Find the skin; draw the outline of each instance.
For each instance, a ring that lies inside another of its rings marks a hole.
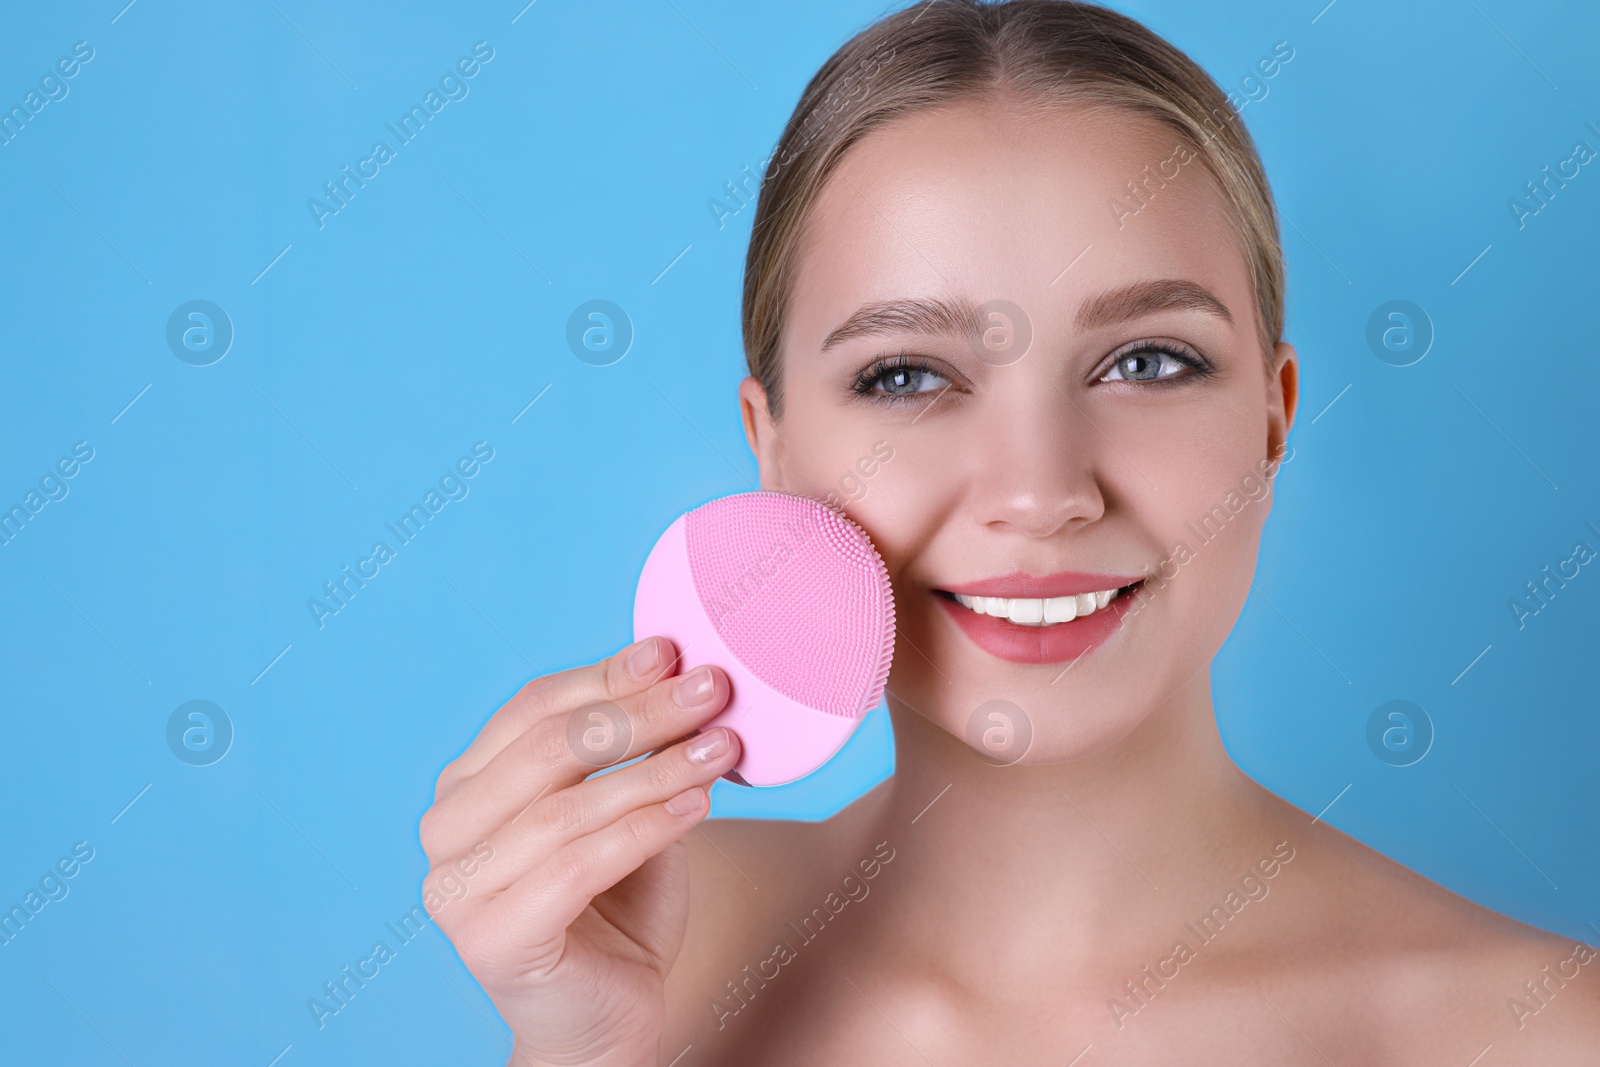
[[[613,660],[532,683],[445,773],[423,829],[435,873],[484,838],[497,848],[492,876],[439,920],[516,1032],[525,1063],[814,1064],[1120,1063],[1589,1064],[1600,1041],[1600,957],[1549,981],[1575,943],[1482,908],[1405,869],[1261,788],[1234,766],[1217,735],[1208,668],[1247,599],[1270,494],[1244,503],[1217,538],[1201,546],[1187,527],[1283,451],[1298,401],[1296,355],[1287,343],[1262,351],[1246,257],[1217,186],[1194,161],[1119,226],[1106,204],[1145,168],[1171,156],[1174,136],[1145,118],[992,98],[907,115],[852,147],[808,218],[783,339],[783,411],[775,420],[755,378],[740,384],[742,418],[766,488],[824,497],[883,441],[893,449],[845,508],[874,539],[894,582],[899,636],[887,697],[895,731],[896,774],[826,822],[801,823],[667,816],[659,802],[687,784],[714,781],[736,754],[693,770],[674,741],[713,715],[726,697],[726,678],[699,711],[669,710],[670,665],[629,680]],[[1070,666],[1003,661],[970,641],[940,606],[938,588],[1015,571],[1158,575],[1180,540],[1194,551],[1106,643]],[[1033,342],[1015,362],[981,358],[970,337],[923,332],[853,337],[824,350],[824,339],[864,304],[910,297],[1012,301],[1028,317]],[[615,699],[643,724],[631,753],[659,753],[598,779],[561,752],[567,718],[592,699]],[[1086,330],[1079,311],[1109,290],[1169,278],[1213,293],[1228,315],[1174,307]],[[999,698],[1019,708],[1033,742],[998,765],[967,738],[975,709]],[[902,351],[928,368],[852,391],[865,369]],[[1224,930],[1205,943],[1188,927],[1243,885]],[[1118,381],[1115,358],[1136,350],[1173,377]],[[1544,1004],[1518,1024],[1506,1002],[1544,979]],[[1172,977],[1137,1002],[1123,987],[1147,965]],[[1214,373],[1201,374],[1136,342],[1202,355]],[[792,926],[820,907],[825,927],[809,941]],[[755,973],[743,1005],[727,988]],[[1193,956],[1163,966],[1181,939]]]

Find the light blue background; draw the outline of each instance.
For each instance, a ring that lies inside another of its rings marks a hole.
[[[415,831],[439,770],[530,676],[598,658],[629,640],[632,581],[657,532],[684,509],[754,482],[737,415],[740,279],[753,206],[718,228],[706,202],[768,155],[806,79],[879,5],[820,1],[784,11],[718,0],[421,4],[94,2],[9,8],[0,19],[0,103],[11,106],[79,39],[96,55],[1,153],[0,503],[9,509],[79,439],[96,455],[1,553],[4,754],[0,905],[10,908],[78,840],[96,855],[0,954],[10,1062],[311,1064],[504,1062],[505,1028],[445,940],[430,928],[319,1031],[305,1003],[416,903],[425,864]],[[1588,165],[1520,230],[1506,202],[1581,139],[1600,150],[1599,10],[1587,3],[1242,3],[1216,7],[1144,0],[1126,6],[1231,86],[1281,39],[1296,53],[1243,116],[1259,142],[1286,221],[1290,336],[1303,355],[1303,405],[1248,607],[1215,666],[1215,693],[1227,746],[1246,771],[1293,802],[1473,900],[1569,936],[1597,937],[1597,575],[1586,569],[1519,632],[1507,602],[1600,524],[1593,313],[1600,165]],[[837,761],[796,786],[753,794],[719,782],[715,813],[824,818],[892,768],[881,708]],[[305,605],[481,439],[496,450],[469,487],[320,631]],[[305,205],[481,39],[496,53],[453,101],[321,230]],[[568,313],[593,297],[620,303],[637,330],[628,356],[608,368],[580,363],[563,340]],[[1364,737],[1372,709],[1395,697],[1421,704],[1438,732],[1427,758],[1403,769],[1376,760]],[[169,314],[196,297],[225,307],[237,334],[227,357],[206,368],[180,362],[163,340]],[[184,765],[165,744],[168,715],[192,698],[224,707],[237,733],[227,757],[207,768]],[[1391,298],[1426,308],[1438,336],[1425,360],[1397,369],[1367,348],[1367,317]]]

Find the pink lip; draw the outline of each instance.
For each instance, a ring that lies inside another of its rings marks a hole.
[[[955,602],[953,598],[934,593],[934,597],[961,631],[980,648],[1000,659],[1015,663],[1040,664],[1075,661],[1107,641],[1120,627],[1125,616],[1144,591],[1142,586],[1114,598],[1106,608],[1070,622],[1039,627],[1014,624],[1007,619],[978,614]],[[1131,583],[1122,579],[1088,576],[1104,583],[1083,590],[1116,588]],[[973,593],[965,595],[1002,595],[983,593]],[[995,588],[985,583],[977,583],[986,588]],[[1085,576],[1073,575],[1074,581]]]
[[[1065,571],[1039,576],[1035,576],[1020,572],[941,587],[945,591],[962,595],[1013,598],[1047,598],[1118,589],[1140,580],[1141,576],[1122,576]]]

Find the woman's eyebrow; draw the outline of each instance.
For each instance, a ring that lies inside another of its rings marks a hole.
[[[1178,278],[1138,282],[1109,290],[1087,301],[1081,306],[1077,318],[1079,328],[1087,331],[1132,320],[1155,313],[1172,310],[1198,310],[1217,316],[1232,326],[1233,320],[1225,305],[1207,289],[1191,281]]]
[[[825,351],[849,339],[861,336],[908,333],[980,338],[983,326],[978,306],[964,299],[908,298],[871,303],[862,306],[826,337],[820,348]]]
[[[990,323],[984,320],[983,308],[963,298],[907,298],[865,304],[824,338],[822,352],[853,338],[872,335],[913,334],[978,338]],[[1137,282],[1114,288],[1085,301],[1076,315],[1079,329],[1093,330],[1169,310],[1196,310],[1217,316],[1231,325],[1234,320],[1222,301],[1199,284],[1184,279],[1163,279]]]

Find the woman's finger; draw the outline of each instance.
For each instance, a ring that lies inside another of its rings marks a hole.
[[[661,804],[693,787],[707,789],[740,758],[738,736],[725,727],[716,727],[612,773],[597,776],[548,795],[525,809],[486,838],[495,861],[473,882],[473,892],[497,893],[504,890],[572,841],[600,830],[647,806]],[[444,879],[450,889],[453,861],[446,861],[429,876]]]
[[[604,701],[614,701],[648,688],[666,674],[674,673],[680,655],[668,638],[648,637],[600,661],[536,679],[526,685],[491,717],[464,753],[443,770],[436,789],[436,799],[468,777],[481,771],[498,753],[545,717],[567,713],[581,705]]]
[[[573,786],[602,768],[620,763],[681,737],[708,721],[722,708],[732,691],[724,671],[703,665],[683,676],[667,677],[642,692],[578,707],[564,715],[546,715],[500,750],[480,771],[461,780],[423,815],[423,846],[431,858],[447,857],[486,837],[547,796]]]

